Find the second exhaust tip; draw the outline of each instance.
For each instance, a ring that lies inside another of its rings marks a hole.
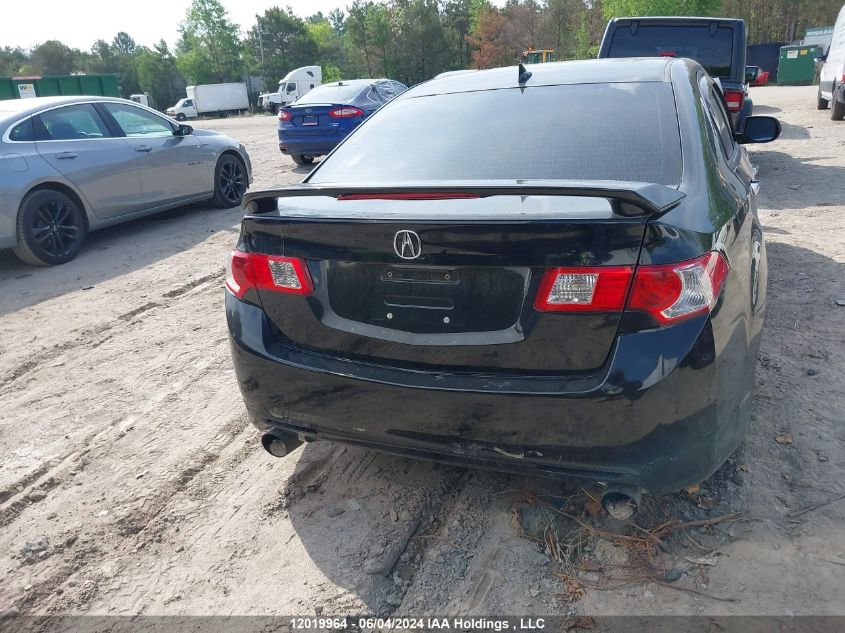
[[[610,487],[602,494],[601,501],[601,505],[610,516],[619,520],[626,520],[631,518],[637,512],[640,502],[640,491],[634,488],[622,488]]]

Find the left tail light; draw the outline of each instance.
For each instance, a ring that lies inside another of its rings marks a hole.
[[[328,112],[329,116],[333,118],[348,118],[360,116],[364,114],[364,111],[355,107],[347,106],[345,107],[340,107],[333,109]]]
[[[656,265],[624,266],[553,268],[544,274],[534,305],[539,312],[620,312],[624,309],[649,313],[660,325],[669,325],[712,310],[721,294],[729,269],[728,263],[720,253],[714,251],[694,259],[672,264]]]
[[[244,252],[236,250],[231,254],[226,271],[226,288],[239,298],[243,298],[249,289],[254,289],[300,295],[310,295],[315,290],[304,259]]]
[[[292,114],[290,111],[284,110],[279,110],[278,115],[278,119],[281,121],[290,121],[292,118]]]
[[[744,91],[729,89],[724,91],[724,96],[727,108],[731,112],[737,112],[741,111],[743,106],[745,95]]]

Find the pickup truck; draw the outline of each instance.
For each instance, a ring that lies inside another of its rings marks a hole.
[[[600,46],[598,58],[647,57],[672,57],[693,59],[703,66],[712,77],[718,80],[736,131],[741,131],[746,117],[752,114],[753,103],[748,94],[748,77],[746,73],[746,24],[740,19],[701,17],[626,17],[610,19]]]

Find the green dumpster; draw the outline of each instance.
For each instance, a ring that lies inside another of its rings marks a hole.
[[[120,90],[117,75],[110,74],[88,75],[46,76],[12,77],[0,77],[0,100],[32,97],[82,95],[107,96],[120,97]]]
[[[788,45],[780,48],[777,81],[777,85],[809,85],[813,83],[816,71],[815,64],[815,59],[823,53],[820,46]]]

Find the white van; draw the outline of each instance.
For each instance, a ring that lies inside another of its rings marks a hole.
[[[826,55],[823,59],[823,65],[821,69],[817,106],[821,111],[831,105],[831,119],[836,120],[843,120],[845,116],[845,5],[843,5],[836,21],[830,46]]]

